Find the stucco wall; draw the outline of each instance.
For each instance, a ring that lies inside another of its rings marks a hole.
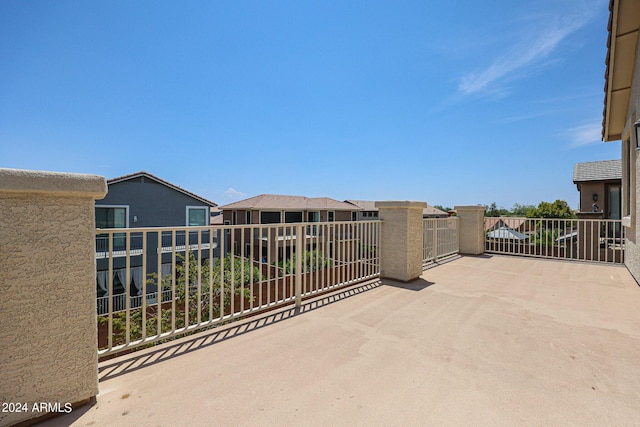
[[[459,251],[461,254],[478,255],[484,253],[485,240],[484,229],[484,218],[485,206],[454,206],[459,220]]]
[[[60,174],[0,169],[0,268],[2,272],[0,286],[0,402],[27,403],[28,411],[20,413],[0,413],[0,425],[11,424],[47,414],[32,411],[34,403],[76,403],[89,399],[97,394],[97,342],[95,268],[95,230],[94,201],[106,193],[105,178],[88,175]]]
[[[600,211],[604,212],[605,218],[609,218],[609,195],[608,193],[610,185],[622,185],[620,180],[615,181],[610,181],[586,182],[579,184],[581,185],[580,196],[580,212],[592,212],[593,198],[594,193],[598,195],[598,201],[596,202]]]
[[[423,224],[422,211],[427,205],[423,202],[397,201],[375,202],[379,210],[379,216],[382,221],[380,242],[381,248],[381,275],[385,278],[406,282],[416,279],[422,274],[423,248]]]
[[[631,227],[625,227],[625,231],[627,239],[625,249],[625,264],[636,280],[640,283],[640,247],[638,239],[638,230],[640,230],[640,157],[636,148],[633,124],[640,116],[640,43],[638,43],[634,76],[632,84],[627,121],[625,129],[629,129],[631,136],[630,149],[629,149],[632,165],[635,169],[635,173],[632,176],[632,186],[631,184],[632,197],[631,206],[634,212],[631,217]],[[629,161],[624,155],[624,148],[623,151],[623,172],[624,170],[624,163]],[[623,186],[625,181],[623,176]],[[625,144],[624,140],[621,144]]]

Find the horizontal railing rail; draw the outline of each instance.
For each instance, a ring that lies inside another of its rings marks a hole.
[[[125,293],[113,295],[111,298],[113,299],[112,308],[114,313],[121,312],[126,310],[126,295]],[[108,314],[109,310],[109,301],[108,303],[109,296],[97,297],[97,315],[103,315]],[[142,295],[138,295],[134,296],[130,296],[130,308],[138,308],[142,306]],[[157,302],[158,292],[150,292],[146,294],[147,303],[154,304]],[[171,290],[166,290],[161,292],[162,302],[171,301],[172,297]]]
[[[500,218],[485,218],[485,251],[489,253],[527,256],[558,259],[624,264],[625,233],[620,220],[602,219],[575,219],[502,217]]]
[[[447,218],[429,218],[423,220],[423,264],[433,262],[441,258],[455,254],[459,252],[459,240],[458,223],[459,219],[456,217],[451,217]]]
[[[98,258],[98,286],[101,297],[97,300],[99,355],[111,354],[156,342],[269,309],[294,304],[299,306],[304,298],[380,276],[380,220],[347,222],[250,225],[226,225],[203,227],[112,229],[95,231],[102,241],[105,256]],[[124,255],[114,256],[115,250]],[[160,291],[162,299],[156,298]]]

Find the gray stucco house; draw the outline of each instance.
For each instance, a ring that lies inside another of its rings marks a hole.
[[[123,229],[157,227],[193,227],[209,225],[211,210],[217,207],[215,203],[142,170],[136,173],[107,180],[108,193],[104,199],[97,201],[95,206],[96,224],[97,229]],[[96,240],[98,313],[101,313],[101,304],[106,304],[109,280],[112,280],[114,305],[124,304],[127,240],[129,244],[130,280],[130,297],[141,297],[144,279],[151,273],[162,272],[163,276],[171,271],[171,251],[165,251],[164,247],[176,246],[178,253],[184,255],[188,240],[190,249],[197,242],[198,232],[203,241],[210,241],[209,236],[210,231],[190,232],[179,230],[174,242],[170,232],[150,233],[146,235],[147,253],[143,269],[143,258],[142,254],[143,236],[141,232],[131,232],[128,240],[125,234],[116,233],[111,240],[112,277],[109,277],[109,239],[106,234],[98,234]],[[211,245],[200,245],[201,259],[208,259]],[[154,299],[157,290],[155,285],[147,285],[147,298]],[[217,256],[217,236],[213,235],[213,254]],[[163,251],[149,250],[160,245]],[[161,252],[161,265],[158,265],[158,252]]]

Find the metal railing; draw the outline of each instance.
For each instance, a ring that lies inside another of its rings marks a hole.
[[[121,312],[126,310],[126,294],[122,293],[123,294],[117,294],[112,296],[112,307],[113,313]],[[108,314],[109,310],[109,296],[97,297],[97,315],[103,315]],[[138,308],[142,306],[142,295],[130,296],[129,308]],[[157,303],[158,292],[151,292],[146,295],[147,304],[153,304]],[[171,290],[166,290],[161,292],[162,302],[166,302],[171,301],[172,297]]]
[[[119,257],[125,257],[128,245],[129,254],[140,255],[143,250],[143,234],[140,232],[123,232],[123,228],[118,230],[120,231],[107,234],[103,232],[96,236],[96,259],[107,258],[108,256]],[[163,252],[171,252],[174,245],[179,252],[184,252],[187,244],[187,234],[190,249],[197,249],[197,233],[190,231],[180,230],[173,236],[170,231],[161,233],[162,248]],[[212,244],[215,248],[217,245],[217,235],[214,231],[212,238],[210,239],[206,231],[202,236],[201,241],[203,246],[199,249],[207,249],[207,245]],[[108,247],[111,240],[111,248]],[[146,238],[150,238],[147,234]]]
[[[536,257],[621,264],[624,262],[625,234],[620,220],[600,219],[560,219],[500,217],[502,218],[485,218],[485,251],[489,253],[530,256]]]
[[[423,220],[423,264],[435,261],[441,258],[455,254],[459,252],[459,242],[458,223],[459,219],[455,217],[447,218],[431,218]]]
[[[110,354],[148,344],[276,307],[292,304],[300,307],[301,299],[380,276],[380,221],[372,221],[224,226],[198,227],[97,230],[97,234],[105,238],[107,256],[97,260],[99,269],[106,270],[106,296],[97,299],[99,355]],[[132,236],[140,236],[140,254],[134,248]],[[133,285],[135,291],[148,297],[129,297]],[[112,256],[116,247],[125,254],[121,257]],[[141,267],[142,275],[134,280],[132,271],[135,267],[137,275]],[[157,300],[156,288],[163,294],[162,301]],[[189,246],[179,236],[189,235]],[[317,233],[308,233],[309,226],[315,228]],[[115,289],[122,293],[112,297]],[[117,246],[122,240],[124,248]]]

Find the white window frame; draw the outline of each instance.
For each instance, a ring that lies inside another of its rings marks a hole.
[[[210,214],[209,207],[207,206],[201,206],[187,205],[185,208],[185,225],[190,227],[189,222],[189,212],[191,209],[196,210],[196,209],[205,211],[205,224],[202,226],[207,226],[207,218],[210,218]]]
[[[125,224],[126,222],[125,228],[130,228],[129,222],[129,218],[130,206],[128,205],[102,205],[96,204],[94,209],[101,208],[124,208],[125,210]],[[95,212],[94,215],[95,217]]]

